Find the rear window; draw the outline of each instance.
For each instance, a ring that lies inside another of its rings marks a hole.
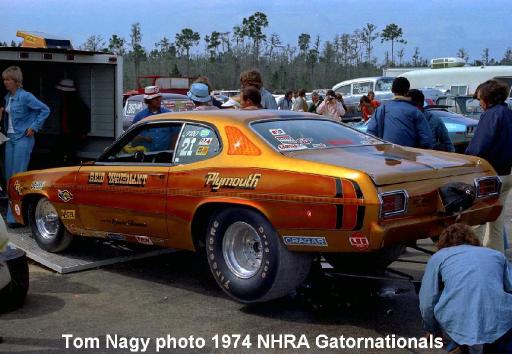
[[[126,114],[129,115],[134,115],[143,110],[143,103],[139,101],[132,101],[128,100],[126,104],[127,105],[126,110]]]
[[[282,119],[270,121],[256,122],[252,124],[252,128],[277,150],[282,152],[309,149],[318,149],[349,146],[382,144],[383,142],[371,136],[358,131],[336,122],[328,120],[316,119]]]
[[[377,80],[375,90],[378,91],[391,91],[392,84],[393,80],[392,78],[387,78],[385,79],[381,79]]]

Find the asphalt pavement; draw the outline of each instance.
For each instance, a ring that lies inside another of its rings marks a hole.
[[[86,353],[141,352],[147,343],[146,353],[156,352],[158,344],[162,348],[159,352],[214,352],[225,353],[252,352],[285,353],[289,352],[398,353],[445,353],[439,349],[349,349],[323,348],[328,338],[332,346],[340,344],[339,338],[384,338],[413,337],[419,339],[424,335],[414,286],[407,281],[340,278],[315,278],[293,295],[277,301],[254,305],[242,305],[231,300],[219,289],[203,260],[189,252],[177,252],[172,254],[145,259],[72,274],[59,275],[34,263],[30,265],[30,289],[24,308],[0,316],[0,334],[3,338],[0,348],[0,353]],[[396,262],[391,266],[421,279],[424,263]],[[416,252],[408,252],[402,256],[402,260],[426,260],[427,256]],[[512,218],[511,208],[512,198],[508,199],[507,221]],[[274,334],[274,349],[267,336]],[[510,223],[507,222],[511,242]]]

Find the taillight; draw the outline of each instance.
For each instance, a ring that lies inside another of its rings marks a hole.
[[[395,191],[392,191],[379,194],[379,198],[381,203],[380,212],[381,218],[405,213],[407,209],[407,204],[408,196],[406,190],[399,190]]]
[[[498,176],[493,176],[491,177],[484,177],[475,179],[476,197],[477,198],[489,197],[492,196],[499,195],[501,187],[501,181]]]

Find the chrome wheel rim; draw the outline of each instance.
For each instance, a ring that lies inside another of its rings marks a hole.
[[[238,221],[229,226],[225,233],[222,246],[223,256],[229,269],[239,278],[247,279],[253,277],[259,270],[262,264],[263,248],[261,239],[257,231],[250,225],[244,222]]]
[[[45,198],[40,200],[37,204],[35,212],[35,218],[36,224],[38,231],[42,238],[47,240],[51,240],[55,238],[59,232],[60,224],[57,211],[53,206],[48,199]]]

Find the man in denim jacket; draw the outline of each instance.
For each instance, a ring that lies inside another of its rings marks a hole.
[[[23,76],[20,67],[12,66],[3,71],[2,75],[3,81],[8,93],[5,97],[5,110],[3,122],[5,130],[9,139],[6,144],[5,151],[5,172],[6,182],[12,176],[18,173],[26,171],[30,160],[30,156],[35,142],[34,134],[41,129],[45,120],[48,116],[50,112],[48,106],[41,102],[32,94],[26,91],[22,87]],[[14,217],[9,205],[7,216],[7,222],[8,226],[12,227],[16,226]]]

